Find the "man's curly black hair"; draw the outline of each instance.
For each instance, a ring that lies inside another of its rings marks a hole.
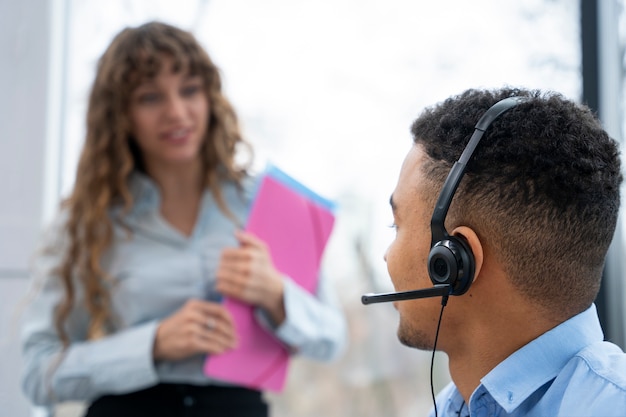
[[[426,176],[433,181],[433,204],[452,164],[458,159],[474,130],[475,124],[486,110],[501,99],[513,96],[525,96],[529,99],[501,115],[487,130],[467,167],[466,173],[453,200],[446,222],[448,229],[461,225],[473,227],[484,245],[488,245],[503,264],[509,277],[520,291],[546,309],[569,317],[585,309],[593,302],[599,288],[605,256],[615,230],[620,202],[620,186],[622,179],[618,143],[610,138],[590,109],[575,103],[554,92],[508,88],[496,90],[468,90],[425,110],[411,126],[414,143],[422,147],[431,159],[424,169]]]

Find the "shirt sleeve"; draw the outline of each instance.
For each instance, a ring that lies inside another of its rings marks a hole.
[[[64,291],[59,278],[53,272],[58,265],[61,251],[57,248],[37,257],[33,270],[31,290],[21,322],[21,345],[24,362],[22,381],[24,393],[36,405],[49,405],[62,401],[88,401],[105,394],[128,392],[150,386],[158,381],[152,358],[152,348],[158,322],[150,322],[120,331],[113,335],[96,340],[86,340],[87,312],[80,306],[80,289],[76,289],[77,302],[68,319],[66,327],[70,343],[64,347],[55,328],[54,319],[55,308],[64,297]]]
[[[287,277],[285,281],[284,299],[286,314],[286,320],[278,327],[273,326],[265,313],[261,309],[257,310],[257,318],[265,326],[275,333],[277,338],[287,345],[293,352],[315,360],[324,361],[336,360],[345,350],[347,346],[347,326],[345,317],[327,280],[321,278],[316,296],[307,292]]]

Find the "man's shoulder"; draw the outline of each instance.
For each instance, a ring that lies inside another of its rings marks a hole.
[[[612,384],[621,389],[626,393],[626,353],[615,344],[605,341],[592,344],[586,347],[576,354],[564,369],[565,372],[569,367],[574,370],[578,369],[578,374],[585,379],[597,379],[603,380],[608,384]]]
[[[551,387],[563,392],[563,404],[575,405],[578,412],[584,411],[579,408],[590,407],[589,412],[609,405],[619,407],[622,411],[626,409],[626,354],[617,346],[608,342],[597,342],[586,347],[576,354],[565,366],[554,381]]]
[[[617,346],[611,343],[599,341],[588,345],[572,356],[558,372],[555,378],[547,382],[520,404],[513,415],[534,416],[588,416],[623,417],[626,409],[626,354]]]

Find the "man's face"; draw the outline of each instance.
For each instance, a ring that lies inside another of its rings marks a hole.
[[[435,196],[428,196],[424,182],[424,175],[420,170],[427,156],[420,146],[413,146],[404,160],[396,187],[390,201],[392,208],[396,233],[395,238],[386,251],[385,256],[388,271],[396,291],[412,290],[433,287],[426,268],[431,239],[430,222],[432,215],[433,205],[427,201],[434,201]],[[432,349],[441,302],[440,297],[397,302],[393,303],[400,315],[398,338],[403,344],[420,349]]]

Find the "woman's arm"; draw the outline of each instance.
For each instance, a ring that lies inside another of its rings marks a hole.
[[[322,277],[319,282],[317,293],[312,295],[300,287],[289,278],[285,278],[285,286],[284,299],[286,314],[286,318],[284,322],[274,329],[276,336],[282,341],[293,349],[297,353],[312,359],[323,361],[329,361],[337,359],[345,350],[347,346],[347,325],[345,317],[336,299],[333,289],[328,281]]]
[[[48,276],[40,288],[36,288],[23,320],[22,331],[22,351],[24,359],[24,367],[22,381],[25,394],[35,405],[46,405],[69,400],[88,401],[106,393],[123,393],[147,387],[158,381],[152,357],[152,347],[157,325],[156,321],[146,323],[94,341],[85,340],[87,321],[87,314],[83,309],[77,306],[71,314],[66,327],[70,341],[69,346],[64,347],[58,336],[54,323],[54,311],[63,295],[60,283],[54,276]]]
[[[23,390],[35,405],[46,405],[69,400],[91,400],[105,393],[118,393],[131,391],[152,385],[157,381],[152,355],[153,343],[158,323],[153,321],[119,332],[114,335],[91,341],[86,340],[89,317],[83,305],[83,291],[76,286],[74,306],[65,325],[70,344],[64,347],[55,327],[55,309],[64,300],[65,292],[60,278],[55,272],[67,248],[65,234],[66,213],[62,212],[42,237],[32,270],[31,286],[21,324],[21,345],[24,362],[22,378]]]
[[[296,284],[289,278],[277,271],[272,263],[268,248],[263,242],[249,233],[236,232],[240,245],[236,248],[228,248],[223,251],[217,270],[217,290],[223,295],[237,299],[257,307],[257,317],[265,326],[275,333],[277,337],[294,351],[316,360],[331,360],[336,358],[344,351],[346,343],[346,320],[327,281],[321,278],[315,295],[311,294]]]

